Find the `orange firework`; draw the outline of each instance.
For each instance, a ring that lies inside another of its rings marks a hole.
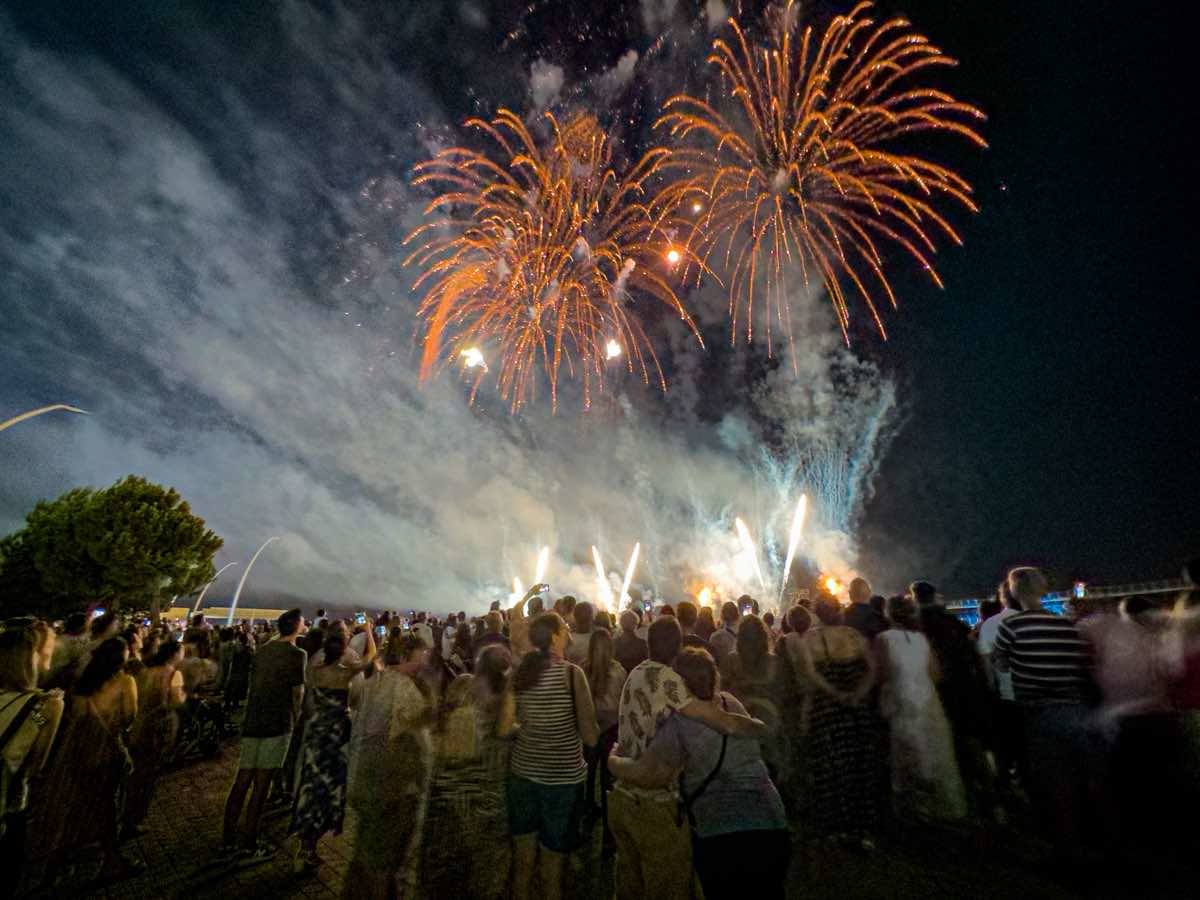
[[[648,297],[668,306],[700,337],[668,279],[680,276],[676,264],[704,266],[687,248],[674,249],[671,236],[683,229],[667,201],[649,196],[645,185],[660,171],[668,152],[661,148],[650,151],[623,176],[612,169],[613,146],[593,115],[576,114],[562,125],[548,112],[550,138],[540,146],[520,118],[503,109],[491,123],[471,118],[465,125],[488,136],[499,149],[494,156],[459,147],[446,149],[416,167],[414,184],[433,183],[443,191],[426,206],[425,215],[440,214],[416,228],[404,241],[419,243],[404,262],[425,268],[413,287],[426,290],[417,311],[424,324],[421,378],[426,378],[441,365],[458,360],[476,371],[472,399],[488,372],[486,357],[495,357],[499,392],[515,412],[533,396],[540,370],[545,372],[555,408],[560,370],[582,379],[584,409],[589,406],[593,387],[602,390],[606,363],[623,355],[626,367],[648,383],[652,372],[665,391],[663,371],[637,314],[639,298]]]
[[[692,214],[687,249],[705,262],[723,240],[734,341],[743,315],[747,341],[753,338],[754,288],[763,289],[768,348],[774,319],[792,342],[787,275],[796,266],[806,286],[812,274],[827,287],[845,339],[849,340],[847,292],[861,294],[882,336],[887,337],[875,299],[879,289],[895,307],[896,300],[884,268],[883,245],[894,244],[906,251],[942,286],[929,258],[936,250],[929,232],[940,232],[961,244],[958,234],[933,205],[942,194],[975,211],[968,182],[951,170],[895,147],[898,138],[911,150],[911,137],[926,132],[953,132],[981,147],[987,146],[972,125],[985,117],[980,110],[944,92],[915,83],[928,69],[956,64],[899,17],[879,24],[869,17],[870,2],[858,3],[848,15],[834,18],[818,42],[809,26],[796,41],[797,2],[790,0],[773,30],[772,48],[752,48],[735,20],[729,20],[733,41],[716,40],[708,61],[718,69],[734,103],[729,117],[701,99],[684,94],[670,98],[657,125],[666,126],[677,143],[664,167],[677,177],[670,191],[676,209]]]

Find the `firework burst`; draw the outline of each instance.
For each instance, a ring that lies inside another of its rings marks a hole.
[[[957,233],[934,205],[946,197],[976,212],[969,183],[953,171],[908,151],[912,136],[930,132],[959,134],[980,147],[987,146],[974,127],[985,117],[978,108],[919,82],[930,70],[957,64],[899,17],[878,23],[870,17],[871,3],[858,3],[848,15],[834,18],[818,42],[810,26],[797,39],[798,3],[790,0],[772,31],[772,47],[753,49],[736,20],[729,20],[733,41],[716,40],[707,62],[716,67],[734,104],[729,117],[699,98],[684,94],[668,99],[658,125],[667,129],[677,142],[664,168],[675,178],[671,187],[675,208],[690,213],[687,250],[702,261],[717,253],[728,276],[732,340],[736,340],[742,318],[747,340],[752,340],[755,289],[762,291],[769,348],[773,321],[792,343],[786,272],[797,267],[806,286],[813,277],[825,283],[845,338],[849,340],[849,295],[860,294],[882,336],[887,337],[877,304],[881,292],[894,307],[897,302],[885,270],[884,246],[896,245],[912,256],[940,288],[941,282],[930,261],[937,233],[961,244]]]
[[[606,365],[617,359],[648,383],[652,377],[666,390],[661,365],[639,317],[646,298],[666,306],[700,336],[672,285],[684,266],[705,266],[686,248],[675,249],[671,239],[684,228],[668,202],[648,191],[669,153],[661,148],[649,151],[622,176],[613,167],[613,144],[593,116],[578,113],[562,124],[547,112],[550,138],[541,145],[518,116],[502,109],[491,123],[471,118],[465,126],[482,133],[496,146],[492,155],[460,147],[446,149],[415,168],[414,184],[431,183],[443,191],[425,207],[426,220],[405,239],[417,245],[404,262],[424,268],[413,289],[425,290],[417,312],[424,325],[421,379],[449,362],[474,359],[472,399],[489,371],[495,371],[499,392],[515,412],[533,397],[541,370],[549,383],[552,405],[557,408],[559,373],[581,378],[585,410],[595,389],[603,390]],[[497,362],[490,367],[479,364],[489,355]]]

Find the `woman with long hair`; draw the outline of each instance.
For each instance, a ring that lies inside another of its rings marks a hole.
[[[420,845],[430,779],[433,695],[420,674],[429,652],[420,638],[395,628],[385,644],[378,664],[370,667],[353,683],[355,716],[349,744],[347,800],[355,810],[357,824],[353,858],[344,880],[344,897],[388,900],[397,895],[397,880],[414,860],[414,853]]]
[[[699,608],[697,623],[694,630],[694,634],[706,642],[710,639],[717,629],[713,611],[711,606],[704,605]]]
[[[132,765],[120,731],[114,726],[121,720],[128,646],[122,638],[109,638],[96,647],[74,686],[55,753],[39,797],[32,845],[53,864],[64,862],[68,855],[98,842],[101,848],[100,880],[108,882],[132,875],[144,868],[140,863],[131,863],[120,855],[120,814],[123,806],[124,784]]]
[[[891,750],[890,754],[893,801],[898,815],[929,820],[963,818],[967,812],[965,789],[957,767],[951,730],[936,689],[938,674],[937,661],[925,636],[921,633],[916,603],[909,597],[899,596],[887,601],[886,612],[891,627],[875,637],[881,684],[880,709],[889,726]]]
[[[298,787],[291,828],[300,838],[293,868],[298,875],[313,869],[319,864],[316,852],[317,842],[326,833],[341,834],[346,803],[347,763],[345,749],[351,734],[351,684],[356,678],[361,680],[364,668],[373,664],[352,664],[344,660],[349,636],[344,628],[332,627],[327,630],[319,660],[308,669],[305,702],[308,709],[299,757]]]
[[[617,740],[620,697],[627,675],[625,668],[614,658],[614,643],[610,630],[596,627],[592,634],[583,668],[595,703],[597,723],[600,734],[596,746],[587,753],[588,767],[586,793],[586,811],[594,813],[597,770],[600,776],[601,814],[607,836],[607,796],[610,778],[604,762]]]
[[[183,648],[174,638],[167,638],[147,662],[137,680],[139,711],[130,730],[129,748],[134,767],[128,782],[124,824],[127,835],[141,834],[141,824],[148,812],[155,784],[165,757],[174,744],[178,728],[177,710],[185,701],[183,678],[177,668],[183,659]]]
[[[451,683],[443,703],[437,731],[435,766],[423,843],[422,884],[424,895],[434,900],[467,896],[484,900],[498,900],[506,895],[511,858],[504,788],[508,771],[509,741],[515,715],[514,696],[509,689],[512,665],[511,652],[501,644],[486,645],[475,659],[474,674],[461,676]],[[460,852],[464,845],[475,849],[467,855]]]
[[[720,665],[721,683],[748,711],[750,715],[763,721],[769,730],[769,736],[763,743],[764,756],[773,775],[779,772],[782,765],[780,702],[778,694],[778,658],[771,651],[770,634],[763,620],[758,615],[748,614],[741,619],[736,636],[734,651],[725,655]]]
[[[466,622],[458,624],[455,628],[449,656],[445,659],[447,666],[454,677],[470,673],[472,669],[474,641],[472,637],[470,626]]]
[[[582,670],[564,659],[571,633],[558,613],[542,613],[530,623],[529,638],[534,650],[523,658],[513,680],[519,729],[512,753],[508,786],[509,821],[515,848],[513,886],[513,900],[528,900],[535,864],[539,866],[542,896],[554,900],[561,898],[563,855],[577,847],[587,768],[582,747],[595,745],[598,735],[595,711],[587,679]]]
[[[48,670],[53,651],[54,633],[44,622],[27,619],[0,621],[0,755],[3,759],[0,763],[0,858],[6,861],[0,896],[11,896],[18,889],[24,861],[29,809],[29,781],[41,773],[54,742],[65,707],[61,692],[37,690],[38,674]]]

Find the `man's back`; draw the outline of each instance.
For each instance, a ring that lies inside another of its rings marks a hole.
[[[632,672],[635,667],[648,658],[648,646],[646,640],[635,633],[623,629],[614,639],[614,655],[627,672]]]
[[[993,654],[997,660],[1005,660],[1012,673],[1014,691],[1018,702],[1029,703],[1061,701],[1082,702],[1090,689],[1091,652],[1089,646],[1070,619],[1041,610],[1026,610],[1006,618],[1000,625]]]
[[[295,686],[303,685],[308,654],[290,641],[278,640],[262,646],[255,655],[242,735],[249,737],[273,737],[287,733],[292,729],[293,693]]]

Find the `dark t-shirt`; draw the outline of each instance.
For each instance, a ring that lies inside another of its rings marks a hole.
[[[243,737],[276,737],[290,732],[293,727],[293,687],[304,684],[307,653],[290,642],[275,640],[261,646],[255,655],[243,728]]]
[[[648,658],[648,648],[647,641],[623,630],[614,639],[614,655],[627,672],[631,672],[640,663]]]

